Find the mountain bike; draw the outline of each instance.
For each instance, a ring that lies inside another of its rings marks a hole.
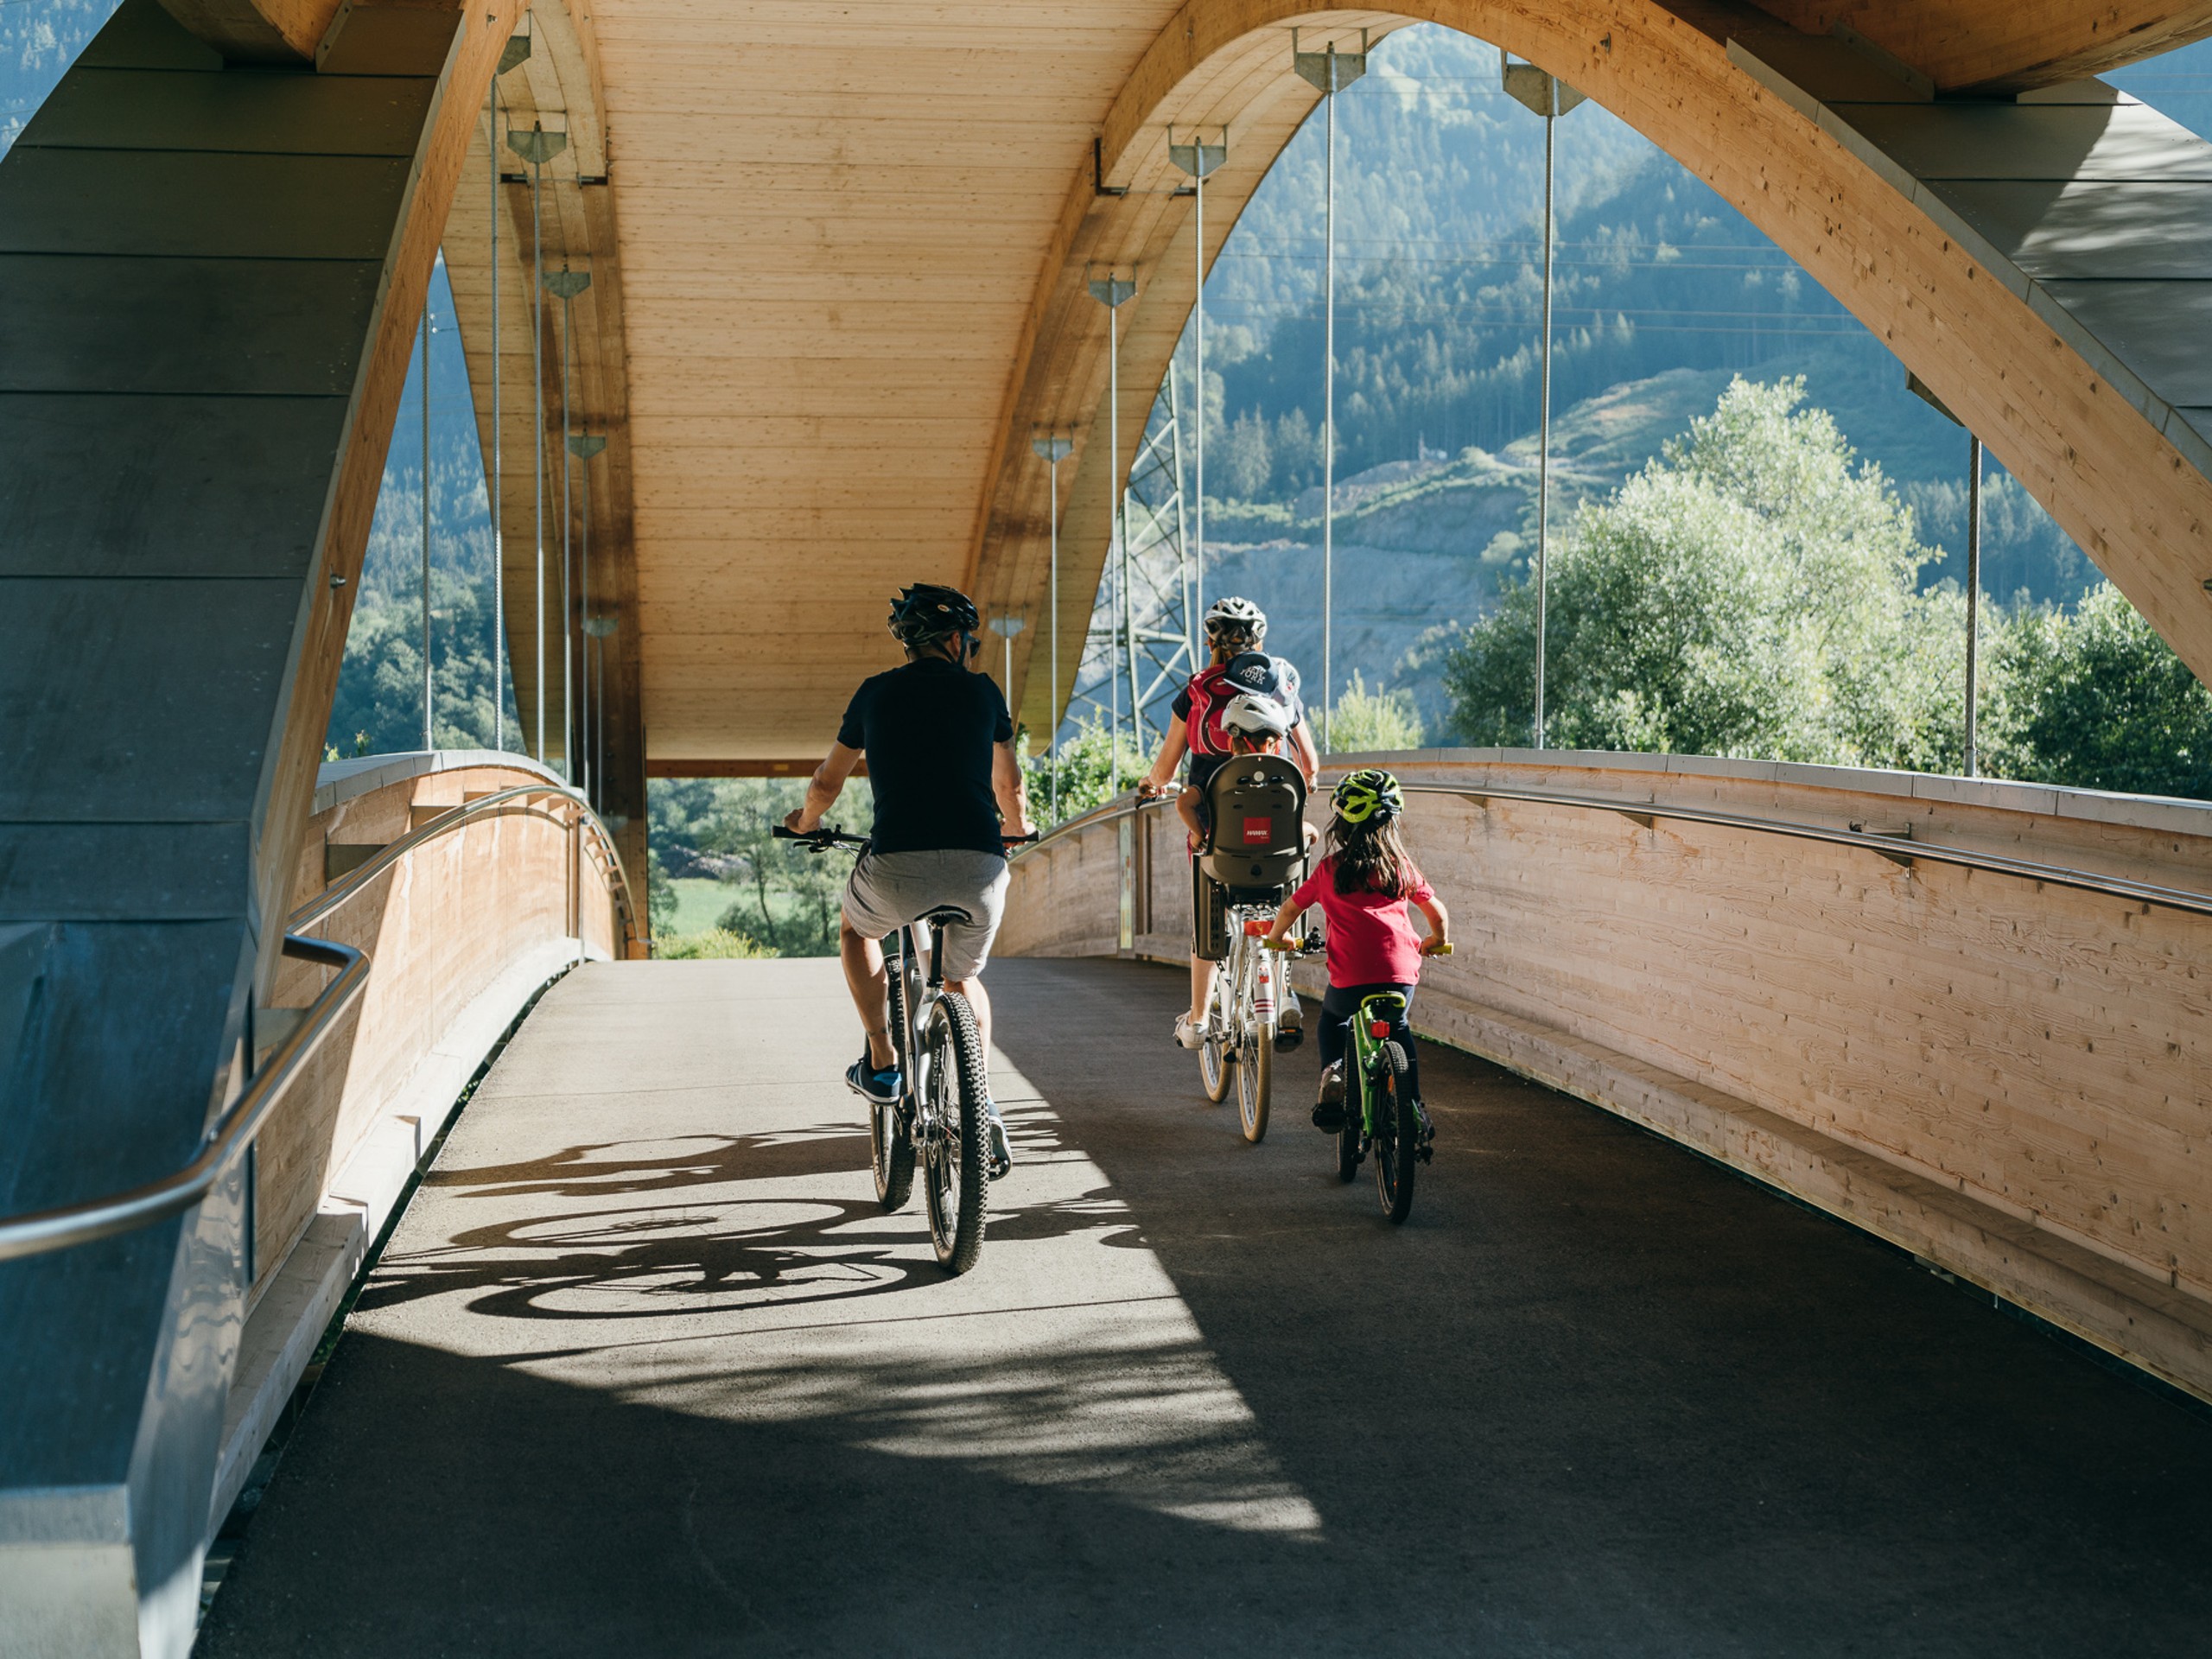
[[[1385,1216],[1394,1224],[1402,1224],[1411,1209],[1417,1166],[1433,1160],[1433,1129],[1421,1105],[1406,1090],[1407,1058],[1402,1046],[1389,1034],[1404,1020],[1408,999],[1397,993],[1380,993],[1363,998],[1351,1023],[1352,1046],[1348,1070],[1344,1124],[1337,1135],[1338,1173],[1345,1184],[1356,1179],[1360,1161],[1373,1153],[1377,1194]]]
[[[1248,1143],[1260,1143],[1268,1129],[1277,1040],[1293,1040],[1279,1030],[1279,990],[1287,990],[1287,973],[1260,944],[1272,924],[1275,906],[1231,904],[1226,912],[1230,953],[1215,976],[1199,1053],[1202,1083],[1210,1101],[1218,1103],[1225,1097],[1233,1071],[1238,1094],[1240,1127]]]
[[[887,1212],[906,1205],[918,1166],[933,1249],[940,1264],[956,1275],[973,1267],[982,1247],[990,1174],[985,1103],[988,1096],[986,1058],[972,1007],[962,994],[944,988],[942,968],[943,928],[971,919],[965,911],[950,906],[929,912],[885,942],[889,1031],[900,1077],[900,1096],[893,1103],[869,1102],[871,1163],[878,1199]],[[777,824],[774,836],[800,842],[818,855],[837,846],[865,852],[869,840],[827,825],[804,836]]]

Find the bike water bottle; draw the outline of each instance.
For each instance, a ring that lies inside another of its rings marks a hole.
[[[1262,1027],[1271,1027],[1274,1020],[1274,963],[1268,956],[1263,955],[1259,963],[1255,1001],[1255,1020]]]

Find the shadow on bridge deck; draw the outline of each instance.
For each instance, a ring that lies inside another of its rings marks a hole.
[[[1380,1220],[1369,1183],[1342,1188],[1304,1114],[1308,1055],[1263,1147],[1247,1148],[1166,1038],[1182,976],[1134,963],[1007,962],[991,971],[1001,1021],[999,1090],[1021,1150],[977,1272],[948,1282],[931,1262],[918,1209],[887,1218],[874,1205],[861,1117],[836,1074],[858,1040],[831,963],[635,963],[586,968],[548,995],[463,1116],[385,1255],[269,1491],[201,1639],[207,1655],[1260,1652],[2199,1653],[2212,1605],[2212,1427],[1850,1233],[1616,1121],[1460,1056],[1429,1051],[1440,1149],[1404,1230]]]

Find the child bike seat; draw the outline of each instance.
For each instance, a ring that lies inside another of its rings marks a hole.
[[[1201,868],[1215,881],[1230,890],[1278,890],[1289,883],[1305,860],[1304,806],[1307,797],[1304,779],[1295,765],[1280,755],[1256,754],[1231,757],[1217,770],[1208,788],[1210,836],[1201,854]]]

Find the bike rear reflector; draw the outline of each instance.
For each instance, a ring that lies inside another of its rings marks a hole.
[[[1390,1029],[1389,1022],[1379,1019],[1370,1021],[1370,1036],[1378,1039],[1387,1038]]]

